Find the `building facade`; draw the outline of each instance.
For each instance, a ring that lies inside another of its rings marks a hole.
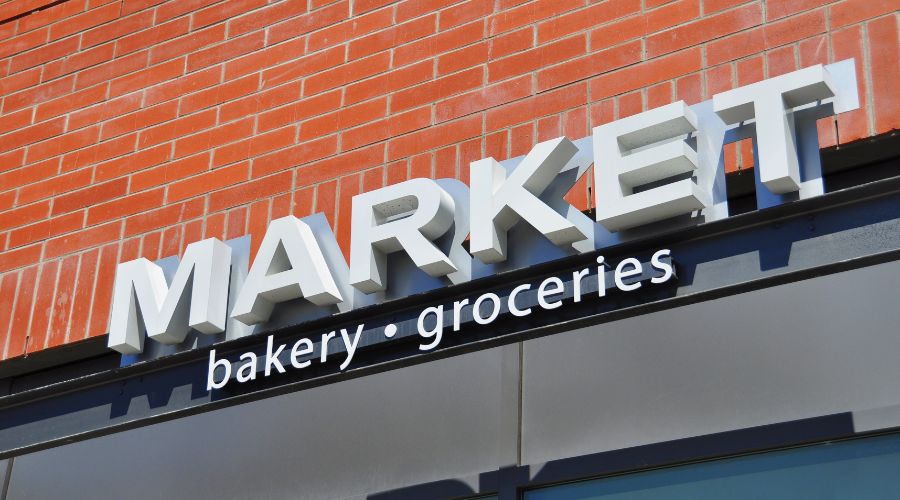
[[[0,499],[49,498],[822,498],[890,498],[900,489],[900,298],[900,76],[897,3],[879,0],[9,0],[0,8]]]

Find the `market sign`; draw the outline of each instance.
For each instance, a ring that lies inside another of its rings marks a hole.
[[[353,196],[349,263],[323,216],[285,217],[271,221],[251,265],[235,251],[233,243],[211,238],[189,245],[177,266],[168,271],[144,258],[118,264],[114,288],[107,346],[126,355],[144,352],[144,336],[164,345],[182,345],[193,332],[235,338],[268,330],[280,304],[301,302],[321,316],[388,302],[398,298],[568,256],[592,252],[666,228],[707,222],[728,217],[723,158],[723,144],[752,136],[755,146],[758,208],[824,193],[815,120],[859,107],[853,59],[825,66],[814,66],[715,95],[712,100],[691,106],[681,101],[593,128],[593,136],[575,141],[559,138],[537,144],[526,156],[501,162],[489,157],[470,164],[470,187],[455,179],[418,178]],[[462,315],[486,325],[501,314],[521,315],[562,306],[562,300],[581,301],[581,283],[594,282],[592,296],[603,296],[608,288],[627,292],[669,281],[674,275],[670,251],[658,250],[647,263],[631,257],[611,264],[598,255],[597,267],[563,283],[559,278],[533,283],[504,298],[488,293],[461,303],[423,308],[416,324],[423,351],[437,347],[443,331],[458,329]],[[268,335],[268,355],[261,361],[251,351],[239,367],[211,352],[208,389],[220,388],[233,376],[241,383],[261,371],[266,375],[309,365],[314,343],[320,343],[317,362],[327,362],[329,342],[337,343],[345,354],[341,369],[350,364],[364,328],[344,329],[280,346]],[[568,204],[563,197],[593,164],[594,220]],[[518,293],[533,293],[537,308],[526,308],[517,301]],[[393,333],[388,324],[381,332],[389,339]]]

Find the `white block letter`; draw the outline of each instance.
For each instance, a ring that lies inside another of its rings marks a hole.
[[[635,188],[698,169],[697,152],[683,140],[684,136],[696,130],[697,119],[690,108],[682,100],[674,103],[593,128],[595,164],[594,168],[595,182],[596,220],[610,231],[619,231],[680,215],[704,208],[709,198],[692,178],[682,179],[635,193]]]
[[[274,304],[302,297],[319,306],[336,304],[342,301],[343,297],[332,273],[309,225],[293,216],[287,216],[271,222],[266,232],[256,257],[250,269],[230,315],[248,325],[264,322],[270,317]]]
[[[230,273],[231,249],[219,240],[213,238],[189,244],[169,287],[162,270],[158,265],[143,258],[120,264],[116,272],[108,341],[108,347],[124,354],[135,354],[143,351],[143,336],[139,326],[142,320],[148,336],[162,343],[175,344],[182,342],[191,328],[210,334],[224,331],[226,319],[227,298]],[[190,296],[185,293],[190,282]]]
[[[830,73],[821,64],[718,94],[713,97],[714,110],[728,125],[755,118],[757,149],[759,153],[758,167],[761,181],[772,193],[783,194],[799,190],[801,181],[793,118],[791,108],[803,105],[834,96],[835,92]]]
[[[458,271],[457,265],[432,242],[446,233],[454,223],[455,201],[435,180],[419,178],[354,196],[352,202],[351,248],[350,255],[350,283],[360,291],[371,293],[386,289],[386,262],[388,254],[404,250],[418,267],[433,277],[442,277]]]
[[[521,217],[555,244],[563,246],[583,240],[587,237],[577,226],[554,210],[538,197],[550,185],[561,170],[577,153],[578,148],[565,137],[538,143],[510,173],[492,157],[472,162],[470,171],[471,193],[470,252],[484,263],[494,263],[506,260],[506,248],[507,232]]]

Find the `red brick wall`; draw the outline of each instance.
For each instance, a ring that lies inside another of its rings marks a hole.
[[[348,243],[349,199],[356,193],[416,176],[467,177],[467,162],[489,155],[499,159],[524,154],[535,142],[559,136],[585,137],[592,126],[680,99],[696,104],[720,91],[811,65],[856,57],[862,109],[820,123],[823,146],[849,142],[897,129],[900,122],[897,0],[607,0],[593,3],[586,0],[225,0],[13,0],[0,3],[0,356],[7,359],[106,333],[114,264],[141,256],[152,260],[177,254],[189,243],[207,237],[259,236],[271,218],[325,211],[344,246]],[[730,170],[753,163],[736,144],[727,150]],[[589,204],[584,182],[569,195],[581,208]]]

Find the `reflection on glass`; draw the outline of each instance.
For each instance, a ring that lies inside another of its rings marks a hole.
[[[653,498],[676,499],[877,499],[900,498],[900,434],[824,444],[806,447],[682,466],[620,476],[554,486],[525,492],[525,500],[572,500],[577,499],[632,500]]]

